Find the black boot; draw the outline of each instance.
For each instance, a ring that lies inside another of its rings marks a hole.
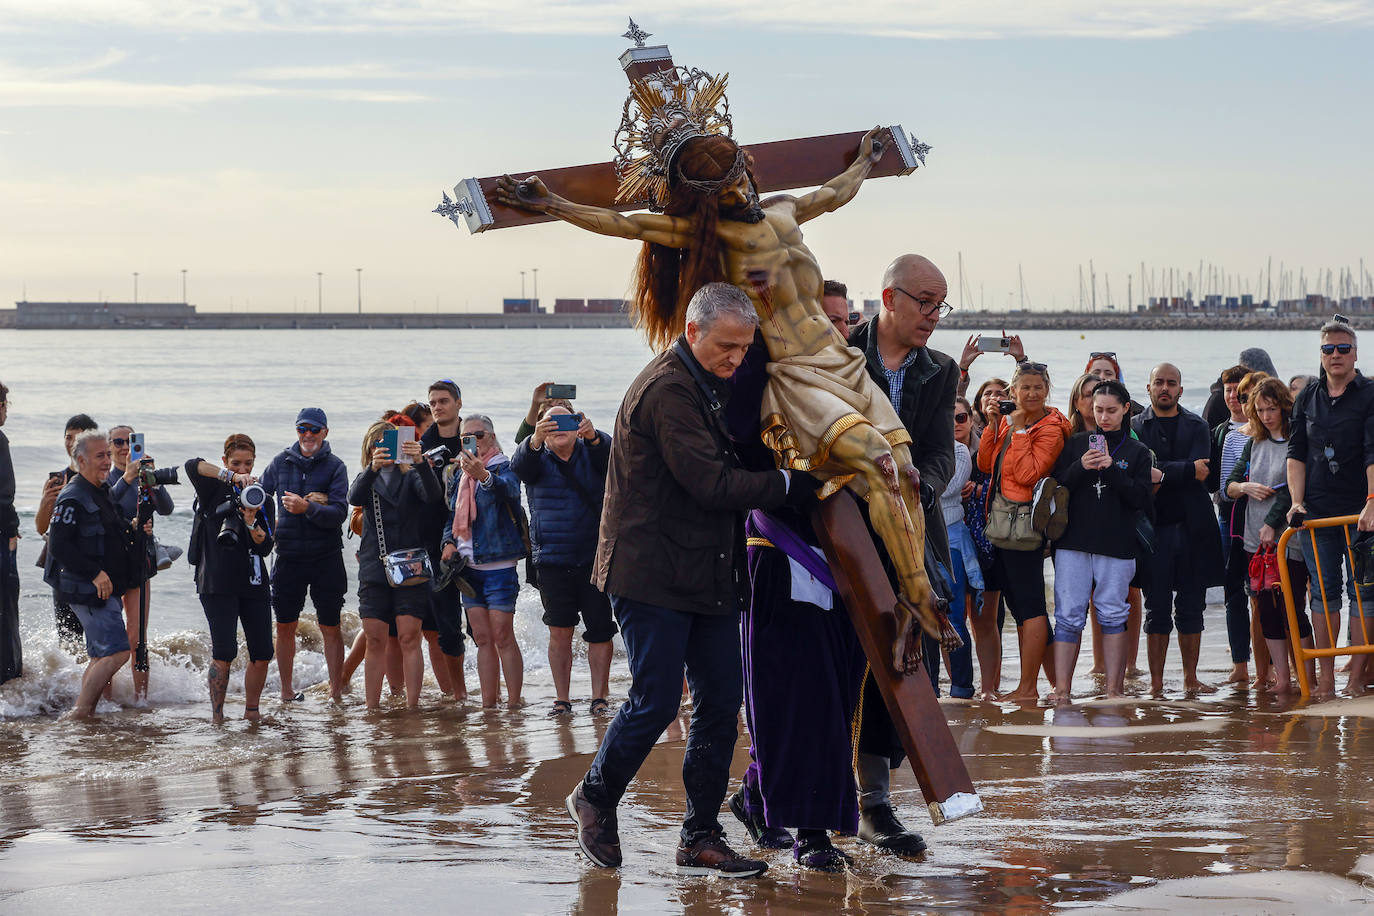
[[[898,820],[891,804],[884,804],[862,811],[860,815],[858,834],[860,840],[888,852],[903,856],[913,856],[925,852],[927,845],[921,836],[904,828]]]
[[[752,799],[745,798],[749,787],[743,784],[738,791],[730,796],[728,802],[730,810],[743,824],[758,847],[773,849],[785,849],[793,846],[793,838],[787,830],[768,826],[764,821],[761,800],[756,797]]]

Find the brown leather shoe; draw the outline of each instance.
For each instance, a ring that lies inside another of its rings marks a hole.
[[[581,851],[594,865],[605,868],[613,868],[622,865],[622,856],[618,836],[617,817],[614,809],[599,809],[586,799],[581,781],[566,800],[566,809],[578,827],[577,841]]]
[[[699,875],[718,874],[722,877],[735,878],[753,877],[763,873],[768,867],[766,862],[742,857],[727,845],[722,835],[714,834],[687,846],[679,845],[676,855],[676,862],[681,873]]]

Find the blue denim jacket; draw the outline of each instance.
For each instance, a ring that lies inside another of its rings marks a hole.
[[[491,475],[486,484],[479,483],[475,489],[477,510],[473,526],[473,564],[483,564],[526,557],[525,545],[512,515],[512,510],[519,511],[521,505],[519,480],[512,469],[509,459],[505,459],[488,468]],[[461,475],[455,480],[449,499],[450,516],[441,543],[448,544],[455,542],[452,532],[452,510],[456,509],[457,495],[463,483]]]

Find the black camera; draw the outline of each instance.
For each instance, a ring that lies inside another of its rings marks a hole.
[[[179,485],[178,471],[176,467],[162,468],[156,468],[150,467],[154,459],[148,458],[139,460],[140,468],[138,474],[138,478],[143,485],[149,487],[171,485]]]
[[[228,498],[214,510],[214,516],[226,520],[216,537],[217,544],[224,549],[232,549],[239,544],[239,528],[241,524],[236,511],[242,508],[257,510],[261,510],[266,503],[267,495],[264,489],[255,482],[241,488],[234,486]]]
[[[1016,403],[1012,400],[1006,399],[998,400],[998,409],[1001,414],[1005,416],[1009,415],[1016,410]]]

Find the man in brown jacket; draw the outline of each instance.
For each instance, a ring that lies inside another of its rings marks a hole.
[[[717,816],[726,792],[742,696],[742,673],[738,621],[743,598],[744,512],[811,498],[818,483],[801,472],[743,470],[731,447],[722,417],[731,379],[753,340],[759,320],[747,295],[728,283],[710,283],[698,290],[688,305],[686,334],[645,368],[629,388],[616,418],[593,582],[609,595],[624,639],[633,680],[628,699],[615,717],[585,778],[567,799],[582,851],[596,866],[615,867],[621,863],[615,808],[659,736],[678,713],[684,666],[693,697],[693,718],[683,767],[687,812],[675,861],[684,872],[748,878],[764,871],[767,863],[742,858],[726,844]]]

